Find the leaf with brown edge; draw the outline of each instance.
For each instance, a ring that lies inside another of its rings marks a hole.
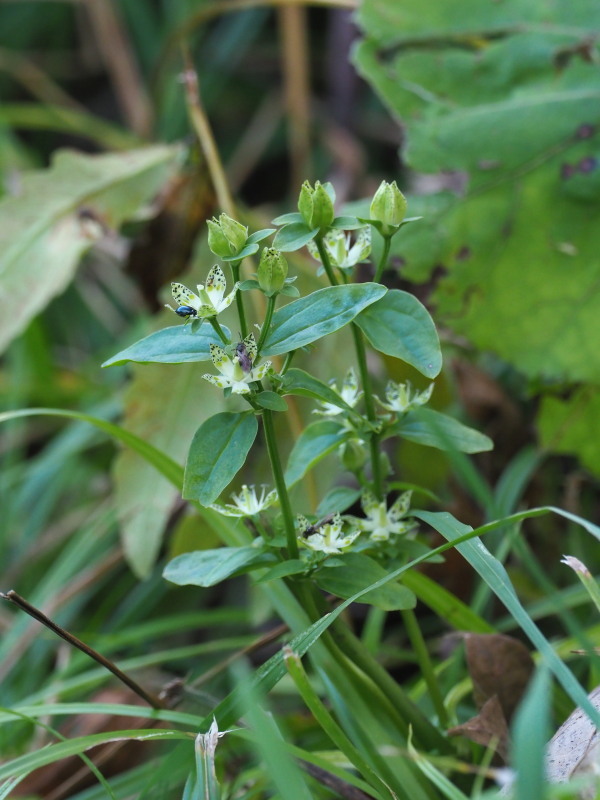
[[[522,697],[534,667],[533,661],[529,652],[525,645],[515,638],[502,634],[465,634],[465,641],[467,665],[473,682],[473,693],[476,704],[482,710],[486,702],[496,694],[506,720],[509,724],[513,714]]]
[[[463,723],[448,730],[448,736],[463,736],[476,743],[488,747],[492,746],[505,763],[508,761],[510,737],[506,720],[498,696],[494,695],[488,699],[481,709],[479,714]]]

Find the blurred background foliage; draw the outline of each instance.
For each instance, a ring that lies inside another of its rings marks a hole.
[[[441,0],[418,3],[366,0],[359,5],[323,0],[312,7],[176,0],[6,1],[0,4],[0,343],[0,402],[3,410],[41,405],[80,410],[121,423],[182,462],[196,427],[222,407],[222,398],[204,387],[192,366],[100,370],[102,360],[167,322],[168,281],[187,272],[186,282],[201,281],[212,261],[205,242],[205,220],[220,210],[188,119],[181,74],[189,57],[243,221],[256,230],[293,205],[302,179],[332,180],[342,203],[359,208],[383,178],[397,181],[409,198],[409,213],[425,217],[396,238],[387,283],[413,292],[430,308],[440,328],[447,365],[434,390],[433,405],[454,412],[493,437],[497,449],[474,459],[475,471],[418,445],[404,443],[388,454],[402,465],[404,478],[437,493],[459,519],[476,525],[522,503],[559,505],[594,520],[598,516],[597,477],[600,472],[600,251],[596,218],[600,201],[600,88],[597,38],[600,10],[585,0],[487,3],[465,0],[459,9]],[[173,488],[138,456],[117,447],[89,425],[34,416],[2,427],[0,543],[3,589],[14,587],[106,652],[128,657],[132,664],[176,674],[208,672],[271,614],[260,594],[238,583],[219,588],[222,611],[212,590],[205,591],[200,612],[197,592],[169,587],[152,564],[182,551],[217,544],[202,519],[188,513]],[[104,678],[25,619],[0,608],[1,703],[34,696],[52,671],[48,690],[90,694]],[[593,543],[560,521],[536,520],[509,560],[512,579],[552,632],[556,622],[542,598],[552,592],[576,613],[585,594],[566,588],[571,576],[556,566],[568,536],[569,552],[594,565]],[[345,348],[326,340],[318,352],[303,355],[317,376],[340,379],[349,365]],[[429,573],[468,603],[473,589],[461,560],[452,558]],[[401,675],[410,674],[410,654],[396,629],[382,646],[386,664]],[[0,744],[17,752],[33,734],[27,722],[0,729]],[[331,470],[325,464],[296,496],[313,509]],[[292,259],[302,292],[319,286],[312,261],[302,253]],[[281,438],[292,440],[310,415],[310,402],[299,401]],[[258,484],[266,474],[266,454],[258,453],[243,477]],[[385,364],[394,380],[420,379],[398,361]],[[172,774],[184,774],[189,762],[175,749]],[[424,621],[427,632],[440,633],[439,621]],[[162,646],[143,661],[154,636]],[[123,562],[122,547],[133,566],[140,583]],[[489,606],[489,594],[479,594],[479,610]],[[222,677],[210,689],[219,695]]]

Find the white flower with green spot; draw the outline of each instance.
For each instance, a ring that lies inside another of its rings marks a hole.
[[[175,282],[171,283],[173,296],[177,304],[177,308],[173,309],[169,304],[165,305],[180,316],[186,316],[181,309],[192,309],[193,313],[188,314],[187,316],[202,319],[216,316],[232,304],[240,282],[236,282],[231,293],[225,296],[226,286],[226,278],[219,265],[214,265],[207,276],[205,285],[197,284],[198,295],[194,293],[183,284]]]
[[[231,494],[232,503],[213,503],[209,507],[223,515],[233,517],[253,517],[259,514],[276,503],[278,499],[276,490],[272,490],[267,493],[265,486],[261,487],[260,495],[257,495],[257,491],[255,486],[248,487],[247,485],[243,485],[240,492]]]
[[[358,390],[358,383],[356,374],[354,368],[351,367],[345,377],[340,391],[334,381],[330,381],[330,386],[333,391],[341,397],[343,401],[353,409],[364,393]],[[319,401],[321,409],[314,409],[312,413],[330,417],[339,415],[345,410],[331,403],[323,401]]]
[[[359,229],[353,243],[350,235],[341,230],[331,230],[323,237],[323,245],[333,266],[342,269],[349,269],[359,263],[366,261],[371,251],[371,230],[369,225]],[[322,261],[316,245],[312,239],[307,246],[311,254],[316,260]]]
[[[378,501],[370,491],[364,491],[361,500],[361,505],[365,515],[364,519],[352,518],[361,531],[369,532],[371,541],[388,541],[391,534],[407,534],[417,526],[413,519],[408,520],[404,519],[409,509],[412,491],[402,493],[388,510],[386,500]]]
[[[414,389],[409,380],[404,383],[396,383],[391,381],[387,384],[385,392],[386,403],[377,398],[380,405],[384,408],[397,413],[404,413],[411,408],[423,405],[428,402],[432,394],[434,384],[432,383],[424,390],[420,392]]]
[[[298,537],[299,541],[311,550],[331,554],[339,554],[349,547],[359,535],[361,531],[356,529],[343,533],[344,522],[339,513],[333,516],[330,521],[326,521],[318,525],[311,525],[303,516],[297,515],[300,533]]]
[[[210,344],[210,350],[212,363],[220,372],[219,376],[204,373],[202,377],[214,385],[221,388],[231,388],[232,393],[239,394],[245,394],[251,391],[249,384],[261,380],[269,371],[271,367],[271,361],[266,361],[256,367],[252,366],[257,355],[257,346],[252,332],[243,340],[244,364],[240,364],[240,355],[229,356],[223,348],[213,343]]]

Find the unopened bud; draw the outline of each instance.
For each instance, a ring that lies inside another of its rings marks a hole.
[[[364,467],[367,460],[368,455],[364,446],[355,440],[351,440],[342,445],[341,459],[343,464],[346,469],[352,472],[356,472]]]
[[[301,188],[298,204],[298,209],[308,227],[312,229],[317,228],[324,232],[331,224],[335,215],[333,201],[326,187],[317,180],[313,189],[308,181],[305,181]]]
[[[208,230],[208,241],[209,247],[214,254],[222,258],[227,258],[241,251],[245,245],[248,235],[248,228],[230,217],[223,212],[218,219],[207,220]]]
[[[405,217],[407,208],[407,201],[395,182],[390,183],[382,181],[372,200],[370,207],[370,216],[371,220],[381,223],[380,232],[385,236],[392,236],[398,229]]]
[[[283,288],[288,271],[288,264],[282,253],[278,250],[265,247],[262,252],[257,272],[257,279],[260,287],[265,294],[269,297],[277,293]]]

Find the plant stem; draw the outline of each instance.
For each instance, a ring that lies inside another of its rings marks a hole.
[[[413,610],[408,609],[401,612],[409,639],[414,650],[424,679],[429,691],[430,696],[438,717],[440,724],[446,729],[449,725],[448,716],[427,647],[422,635],[420,628]]]
[[[329,280],[332,285],[338,285],[339,283],[334,273],[329,256],[323,243],[323,236],[319,234],[315,237],[315,241],[322,264]]]
[[[374,278],[374,282],[379,283],[381,280],[382,275],[386,267],[390,250],[391,242],[391,236],[384,236],[384,246],[381,257],[377,266]]]
[[[229,345],[230,343],[217,320],[216,316],[207,317],[209,322],[221,340],[225,345]]]
[[[294,524],[293,514],[277,446],[271,410],[264,409],[262,415],[267,448],[275,485],[278,495],[286,534],[288,554],[288,558],[298,558],[299,553]]]
[[[283,366],[280,372],[281,375],[284,375],[290,367],[292,360],[294,356],[297,351],[293,350],[286,354]]]
[[[268,298],[268,303],[265,318],[262,325],[258,344],[257,345],[257,359],[266,339],[269,331],[276,302],[276,294]]]
[[[239,319],[241,335],[242,339],[246,338],[248,332],[245,312],[242,294],[238,289],[235,296],[236,305]],[[240,280],[240,273],[241,261],[238,261],[230,263],[234,284]]]
[[[351,323],[352,334],[354,339],[357,361],[363,389],[367,416],[370,423],[375,425],[377,421],[371,383],[366,361],[366,353],[362,331],[355,324]],[[383,489],[379,455],[379,438],[377,434],[371,433],[369,444],[370,448],[373,491],[378,500],[382,500]],[[321,236],[316,236],[315,241],[324,269],[332,285],[339,285],[334,274],[330,259],[325,247]]]
[[[362,331],[355,323],[351,323],[351,329],[354,340],[358,366],[364,394],[366,412],[370,423],[376,424],[377,420],[370,377],[368,371],[366,360],[366,353]],[[379,453],[379,435],[372,431],[369,441],[371,460],[373,491],[378,500],[382,499],[383,492]]]

